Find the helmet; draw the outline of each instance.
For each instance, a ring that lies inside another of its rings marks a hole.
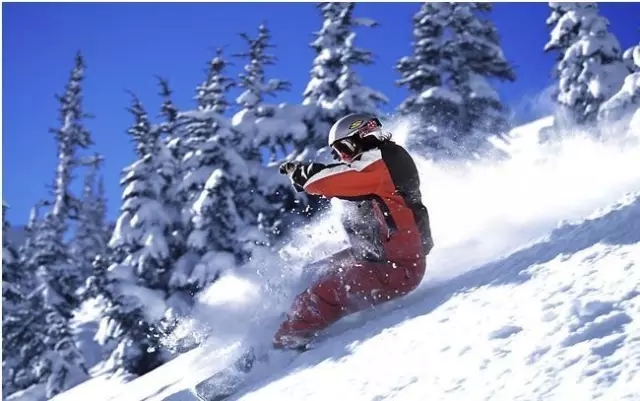
[[[337,121],[332,127],[329,133],[328,144],[333,150],[336,156],[345,162],[351,162],[363,152],[378,146],[382,142],[390,138],[390,133],[383,132],[381,123],[378,118],[370,114],[358,113],[354,113],[346,116]]]

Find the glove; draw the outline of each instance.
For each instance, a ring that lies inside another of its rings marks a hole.
[[[290,175],[303,163],[301,163],[297,161],[289,161],[284,163],[279,166],[279,173],[282,174],[291,176]]]
[[[303,187],[300,183],[301,175],[303,167],[303,163],[296,161],[289,161],[284,163],[279,166],[279,173],[283,174],[288,176],[297,192],[302,192],[304,191]]]

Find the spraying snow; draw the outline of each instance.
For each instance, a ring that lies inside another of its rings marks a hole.
[[[583,217],[594,209],[611,204],[626,193],[640,188],[640,147],[637,141],[618,141],[600,142],[586,135],[576,134],[557,143],[542,145],[537,143],[537,131],[529,130],[551,120],[544,120],[528,127],[524,127],[512,133],[514,139],[509,147],[511,158],[503,161],[476,163],[470,166],[455,163],[434,165],[424,161],[420,161],[423,180],[423,198],[431,214],[433,236],[436,246],[429,258],[431,276],[455,276],[480,264],[505,255],[546,234],[563,220],[573,220]]]

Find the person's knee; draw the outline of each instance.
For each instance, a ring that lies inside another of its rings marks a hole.
[[[341,303],[341,298],[339,294],[340,288],[339,289],[340,284],[337,280],[333,279],[326,279],[319,282],[315,284],[310,288],[307,291],[309,295],[308,296],[313,298],[316,303],[323,303],[333,307],[339,307]]]
[[[419,259],[411,262],[407,267],[409,272],[410,280],[409,280],[414,289],[416,287],[422,282],[426,271],[426,261],[423,257]]]
[[[426,264],[424,260],[417,260],[413,261],[404,261],[397,263],[392,263],[394,273],[388,285],[393,290],[400,295],[410,292],[417,288],[424,278],[426,268]]]

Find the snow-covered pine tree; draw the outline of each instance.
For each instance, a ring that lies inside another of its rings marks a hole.
[[[159,129],[165,138],[166,146],[169,149],[175,160],[180,161],[184,155],[184,150],[182,144],[182,139],[180,133],[178,116],[179,112],[172,99],[172,95],[173,93],[166,78],[156,77],[160,90],[159,94],[163,100],[161,111],[164,121],[159,124]]]
[[[8,235],[9,234],[10,224],[6,218],[6,214],[9,206],[3,199],[2,208],[2,242],[3,246],[2,261],[2,306],[3,320],[9,315],[13,314],[13,308],[22,300],[24,292],[23,287],[26,281],[25,272],[20,266],[20,261],[18,252]],[[6,355],[5,351],[3,347],[3,355]]]
[[[355,3],[322,2],[317,5],[323,20],[322,28],[315,34],[316,38],[310,43],[316,54],[311,71],[311,78],[303,94],[303,105],[308,108],[307,117],[309,137],[295,144],[301,148],[307,148],[306,155],[313,159],[319,152],[328,156],[330,152],[323,152],[327,146],[327,138],[330,127],[340,118],[350,113],[365,113],[380,114],[380,107],[387,102],[387,98],[380,92],[363,85],[355,70],[355,66],[372,64],[374,57],[372,52],[355,46],[356,35],[354,31],[355,27],[375,27],[378,23],[368,18],[353,17]]]
[[[216,205],[215,192],[223,188],[212,184],[212,176],[219,174],[232,177],[227,184],[243,179],[246,172],[246,166],[235,150],[232,142],[235,137],[228,120],[224,115],[227,111],[229,106],[227,99],[229,89],[235,84],[226,75],[226,69],[229,64],[224,57],[222,49],[217,49],[216,54],[208,63],[205,80],[196,88],[197,109],[178,112],[178,120],[182,135],[181,139],[185,153],[181,165],[182,178],[177,187],[182,210],[181,215],[186,239],[186,250],[177,262],[170,284],[175,288],[183,287],[198,291],[216,279],[221,269],[229,268],[236,265],[235,256],[237,249],[235,241],[235,226],[229,227],[218,223],[234,212],[223,202]],[[233,196],[227,197],[233,210],[234,206]],[[226,190],[233,194],[233,189],[227,185]]]
[[[122,376],[126,379],[133,378],[144,374],[163,364],[169,358],[160,345],[160,341],[154,334],[155,326],[152,322],[158,320],[164,312],[164,305],[158,292],[136,285],[137,280],[126,267],[121,264],[115,264],[108,258],[98,255],[93,263],[94,273],[90,279],[88,287],[92,293],[103,297],[106,304],[96,337],[98,342],[109,355],[103,363],[102,371]],[[140,301],[143,297],[148,297],[149,304]],[[155,299],[159,304],[151,304]]]
[[[545,46],[545,52],[559,50],[562,56],[554,69],[554,74],[558,79],[558,88],[554,98],[560,107],[554,125],[560,129],[578,125],[588,129],[596,119],[600,105],[619,90],[628,72],[622,60],[622,52],[618,41],[608,30],[609,20],[599,15],[597,5],[593,3],[549,3],[554,11],[548,21],[550,25],[555,23],[550,35],[550,39]]]
[[[136,276],[140,277],[150,288],[166,288],[166,278],[171,268],[172,244],[170,239],[177,221],[177,215],[171,201],[171,186],[175,181],[176,163],[165,145],[160,139],[160,130],[151,124],[147,113],[138,98],[134,96],[132,106],[129,110],[135,118],[135,124],[127,131],[135,144],[138,160],[124,169],[121,184],[123,189],[121,213],[108,246],[115,249],[123,262],[132,268]]]
[[[28,316],[24,307],[26,299],[28,287],[27,283],[28,279],[26,270],[21,265],[18,251],[10,240],[9,235],[10,224],[7,219],[6,214],[9,206],[3,199],[2,210],[2,216],[3,220],[2,233],[3,252],[2,257],[2,324],[3,328],[2,351],[2,376],[3,380],[2,393],[3,399],[9,394],[22,388],[15,376],[19,369],[17,365],[20,363],[18,344],[14,340],[16,333],[16,326],[20,325],[22,320]]]
[[[413,17],[413,51],[411,55],[402,57],[395,67],[402,77],[395,83],[408,89],[409,95],[398,107],[399,114],[412,118],[417,122],[407,142],[408,146],[415,149],[428,149],[438,152],[445,152],[456,143],[450,138],[456,136],[456,126],[460,113],[462,100],[461,96],[447,87],[444,81],[445,68],[453,54],[445,52],[444,43],[445,34],[452,9],[452,5],[448,3],[424,3]]]
[[[290,85],[288,81],[266,77],[266,68],[275,63],[276,57],[268,51],[275,46],[271,42],[271,33],[264,22],[258,28],[258,34],[254,39],[245,33],[240,33],[247,46],[247,50],[234,56],[247,61],[237,83],[243,91],[235,101],[241,108],[233,117],[231,121],[233,129],[237,136],[232,144],[248,166],[246,179],[235,184],[236,209],[245,225],[246,234],[239,234],[240,238],[245,238],[243,248],[251,255],[254,245],[261,246],[269,243],[269,237],[281,233],[281,218],[284,211],[292,206],[293,191],[286,177],[278,174],[276,163],[265,164],[261,153],[265,151],[271,153],[272,158],[277,157],[278,149],[284,152],[284,145],[307,135],[301,120],[294,120],[299,116],[295,107],[284,105],[275,106],[265,102],[267,97],[275,97],[279,91],[289,90]]]
[[[624,52],[624,60],[632,59],[635,70],[627,76],[620,90],[600,106],[599,113],[599,120],[604,123],[602,128],[606,128],[607,124],[612,124],[617,130],[621,123],[632,129],[636,132],[640,133],[640,129],[637,125],[640,121],[640,43]]]
[[[494,25],[486,16],[492,9],[492,3],[453,3],[448,24],[453,36],[444,46],[448,66],[446,68],[451,89],[462,97],[462,105],[457,132],[456,142],[463,154],[475,154],[479,156],[492,154],[504,156],[487,140],[490,136],[504,137],[510,128],[507,109],[501,102],[498,94],[492,87],[488,80],[514,81],[516,77],[513,69],[505,57],[500,45],[500,37]]]
[[[99,169],[103,159],[100,155],[95,155],[90,162],[89,169],[85,176],[79,207],[75,232],[71,245],[71,251],[74,261],[78,268],[83,282],[92,274],[92,263],[96,256],[106,252],[109,235],[106,219],[106,200],[103,181],[102,177],[98,177]]]
[[[181,191],[185,173],[183,160],[189,151],[184,145],[189,136],[184,136],[183,122],[178,109],[174,103],[168,79],[157,77],[160,90],[159,94],[163,100],[161,110],[162,121],[156,128],[159,132],[159,138],[169,152],[172,161],[175,165],[173,178],[165,193],[166,207],[171,210],[175,210],[177,218],[174,224],[168,240],[170,244],[171,258],[174,262],[168,281],[168,286],[169,297],[168,301],[169,309],[168,314],[175,312],[172,297],[184,298],[182,292],[191,293],[187,280],[193,263],[186,263],[190,257],[187,247],[188,224],[181,216],[185,207],[185,194]]]
[[[580,3],[572,2],[549,2],[548,4],[551,10],[550,16],[546,19],[545,23],[550,31],[556,30],[556,35],[553,46],[555,50],[559,53],[557,59],[558,63],[561,60],[566,49],[574,43],[578,35],[578,30],[576,25],[570,20],[564,22],[565,26],[557,30],[556,27],[566,13],[581,7],[587,7],[585,8],[595,7],[595,3],[591,2]]]
[[[18,334],[14,338],[19,344],[22,361],[21,365],[26,371],[21,375],[34,377],[39,382],[46,381],[46,393],[49,398],[85,380],[88,376],[83,357],[76,347],[73,334],[69,324],[74,309],[79,303],[78,291],[81,285],[81,277],[64,240],[66,225],[59,215],[55,215],[53,211],[49,211],[37,225],[32,240],[32,253],[26,256],[25,264],[32,270],[36,270],[38,283],[37,291],[30,293],[24,306],[29,315],[18,329],[22,336]]]
[[[515,76],[500,47],[500,39],[494,25],[482,15],[492,10],[489,3],[424,3],[413,19],[414,48],[411,56],[401,58],[396,66],[402,77],[396,83],[409,89],[409,96],[399,107],[400,114],[419,118],[408,141],[410,147],[417,148],[435,158],[446,157],[476,157],[490,153],[496,153],[496,149],[487,141],[488,136],[504,134],[508,129],[506,110],[495,91],[489,83],[489,79],[514,80]]]
[[[28,355],[29,367],[35,370],[35,375],[39,381],[46,380],[46,397],[50,398],[85,379],[88,375],[82,356],[76,347],[69,323],[73,310],[79,303],[78,292],[82,285],[82,276],[73,262],[65,237],[70,219],[77,218],[80,208],[80,202],[70,191],[74,169],[83,163],[78,152],[92,144],[90,133],[84,125],[84,119],[89,116],[82,109],[82,85],[85,69],[84,58],[77,52],[75,59],[75,64],[63,95],[57,97],[60,104],[60,127],[51,130],[55,135],[57,147],[58,160],[53,188],[54,199],[51,203],[51,209],[37,226],[33,236],[32,253],[27,255],[26,264],[37,271],[39,286],[35,294],[30,294],[29,298],[33,303],[31,324],[28,328],[32,333],[32,341],[22,344],[24,349],[23,356]]]
[[[234,85],[231,79],[226,76],[226,69],[228,64],[224,57],[222,49],[218,49],[215,56],[209,62],[205,80],[196,89],[197,109],[179,112],[177,117],[181,132],[181,148],[184,154],[181,160],[181,170],[182,178],[177,187],[178,195],[183,207],[182,211],[183,221],[187,226],[191,218],[191,209],[194,201],[201,193],[208,178],[220,162],[216,159],[217,153],[211,156],[203,147],[206,141],[213,137],[223,137],[231,141],[232,133],[229,128],[228,120],[224,116],[228,109],[228,102],[226,97],[230,88]]]
[[[241,38],[245,41],[247,47],[246,51],[234,54],[235,57],[246,61],[243,71],[239,76],[237,86],[242,89],[242,93],[237,97],[236,102],[240,109],[232,118],[233,126],[240,136],[237,144],[239,152],[246,160],[257,161],[261,160],[259,145],[262,145],[263,138],[258,138],[260,134],[255,126],[256,120],[262,117],[273,117],[275,111],[273,107],[264,103],[267,97],[275,97],[278,92],[289,90],[290,86],[288,81],[274,78],[266,79],[266,67],[276,64],[276,57],[268,51],[275,47],[271,42],[271,32],[263,22],[258,28],[258,34],[254,39],[246,33],[240,33]],[[271,145],[272,138],[264,138],[266,147]]]
[[[3,366],[2,376],[3,382],[3,396],[28,387],[39,382],[41,378],[34,367],[39,361],[45,350],[44,340],[45,334],[43,305],[41,292],[34,290],[39,286],[35,274],[36,267],[31,262],[31,256],[39,245],[36,241],[36,236],[40,222],[38,215],[40,205],[36,205],[32,209],[26,228],[26,238],[18,253],[20,257],[17,263],[22,270],[15,272],[25,277],[17,277],[10,273],[3,264],[3,281],[18,281],[20,285],[12,286],[12,292],[4,293],[9,287],[7,282],[3,282],[3,324],[2,328]]]
[[[175,182],[175,163],[171,154],[160,137],[161,129],[151,124],[147,113],[137,97],[133,96],[132,105],[129,110],[136,120],[128,132],[134,143],[138,160],[124,169],[121,184],[123,191],[121,212],[109,243],[111,258],[98,263],[112,262],[107,271],[108,288],[103,291],[108,302],[100,327],[98,338],[107,348],[113,350],[107,362],[106,368],[112,371],[122,370],[135,375],[141,375],[162,364],[168,358],[164,350],[152,346],[153,324],[161,319],[166,310],[165,303],[175,256],[173,238],[179,216],[171,201],[171,189]]]
[[[54,202],[52,210],[53,214],[65,220],[77,213],[78,200],[70,194],[70,184],[72,180],[72,169],[77,166],[78,156],[78,151],[89,147],[92,143],[91,134],[84,125],[84,119],[90,116],[83,111],[82,102],[82,84],[85,72],[85,64],[82,54],[78,52],[75,58],[75,64],[64,94],[56,97],[60,104],[60,127],[50,130],[55,135],[58,151],[58,167],[56,171],[54,190]]]

